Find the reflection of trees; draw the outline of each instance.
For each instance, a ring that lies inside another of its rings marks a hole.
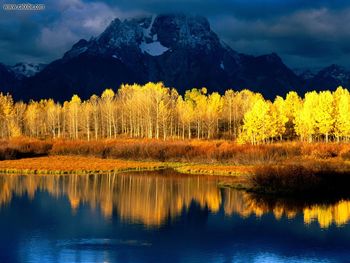
[[[342,200],[334,204],[312,205],[303,205],[285,202],[284,200],[266,200],[241,191],[226,189],[221,190],[216,186],[217,181],[209,178],[190,176],[159,175],[155,174],[149,175],[128,173],[126,174],[92,175],[84,175],[16,176],[12,175],[0,176],[0,206],[9,203],[14,195],[22,196],[26,194],[30,199],[34,198],[36,191],[48,191],[53,197],[67,196],[73,210],[77,209],[79,205],[85,203],[94,209],[100,209],[104,217],[111,217],[114,212],[123,220],[142,223],[148,226],[160,226],[168,217],[173,218],[182,213],[183,209],[187,210],[193,201],[199,204],[201,208],[208,208],[213,212],[218,212],[221,206],[226,215],[238,214],[243,217],[254,215],[259,217],[267,213],[272,212],[277,220],[283,217],[294,218],[297,213],[303,213],[305,224],[317,221],[321,227],[329,227],[333,222],[337,225],[343,225],[350,221],[350,201]]]
[[[26,194],[31,198],[33,198],[37,190],[47,191],[53,196],[57,197],[62,196],[67,196],[74,211],[80,204],[87,203],[93,208],[99,207],[104,216],[111,217],[113,212],[117,213],[121,219],[135,222],[139,222],[150,226],[155,225],[159,225],[166,220],[169,215],[171,218],[181,213],[183,209],[187,209],[193,201],[197,202],[201,208],[208,207],[211,211],[216,212],[219,210],[221,203],[221,196],[214,180],[188,176],[179,178],[179,176],[155,175],[150,176],[139,174],[133,174],[129,173],[123,175],[119,174],[99,175],[76,175],[62,176],[58,175],[42,176],[37,175],[33,176],[0,176],[0,204],[4,204],[10,202],[13,194],[21,196]]]
[[[225,204],[224,206],[226,214],[230,215],[236,213],[243,217],[247,217],[253,215],[260,217],[264,214],[271,212],[273,213],[276,219],[280,219],[284,215],[289,218],[293,218],[297,213],[296,207],[289,206],[287,209],[285,202],[281,202],[277,201],[272,204],[263,199],[256,198],[252,195],[248,193],[241,191],[236,191],[224,190],[224,196]]]
[[[307,205],[296,202],[291,202],[291,200],[269,199],[259,198],[256,196],[243,192],[224,190],[224,209],[226,214],[231,215],[235,213],[245,217],[252,215],[258,216],[259,217],[267,213],[272,212],[277,220],[284,216],[290,219],[295,217],[299,213],[303,213],[304,223],[309,224],[314,221],[317,221],[322,228],[328,228],[333,222],[338,226],[343,225],[350,221],[350,201],[342,200],[332,204],[319,204]]]
[[[333,221],[338,226],[343,225],[350,221],[350,201],[342,200],[333,205],[316,205],[304,209],[304,222],[309,223],[317,219],[321,227],[326,228],[332,224]]]

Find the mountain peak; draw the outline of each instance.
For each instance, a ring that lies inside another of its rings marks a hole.
[[[347,69],[342,66],[336,64],[332,64],[322,69],[316,74],[315,74],[313,78],[309,80],[309,83],[307,83],[307,88],[313,88],[318,87],[323,89],[327,88],[330,89],[334,89],[339,86],[349,87],[350,81],[350,73]]]
[[[9,67],[9,69],[15,73],[17,77],[21,78],[25,77],[29,77],[33,76],[42,70],[46,67],[46,64],[40,63],[26,63],[20,62],[22,63],[18,63],[13,66]]]
[[[320,72],[332,72],[336,73],[341,72],[345,72],[348,70],[344,67],[336,64],[332,64],[328,66],[321,70]]]
[[[258,58],[262,59],[269,63],[282,63],[282,59],[279,57],[277,53],[273,52],[272,53],[264,55],[259,56]]]
[[[326,67],[318,72],[317,76],[321,76],[324,78],[331,78],[342,81],[344,78],[348,79],[349,77],[349,72],[345,67],[335,64],[333,64],[327,67]]]
[[[80,94],[82,98],[101,92],[106,87],[117,87],[122,83],[138,83],[157,82],[161,81],[167,86],[177,88],[180,94],[190,87],[207,87],[209,92],[217,91],[222,92],[229,88],[241,89],[246,88],[263,93],[269,98],[273,98],[276,94],[283,95],[290,89],[294,90],[301,86],[300,80],[282,61],[276,53],[256,57],[238,53],[222,41],[211,28],[208,20],[202,16],[181,14],[162,14],[123,20],[115,18],[101,34],[88,40],[81,39],[60,59],[50,64],[41,72],[23,82],[24,90],[29,90],[30,98],[53,97],[60,100],[66,99],[74,93]],[[44,92],[47,86],[51,86],[51,91]]]
[[[75,57],[86,52],[92,54],[102,54],[108,56],[113,56],[122,60],[125,49],[136,54],[141,55],[159,56],[168,51],[179,48],[199,48],[203,50],[215,49],[221,45],[219,39],[215,33],[210,29],[210,25],[207,19],[201,16],[180,14],[162,14],[160,15],[146,16],[122,21],[118,18],[114,19],[104,31],[99,36],[88,41],[82,40],[73,45],[72,49],[63,56],[67,58]]]

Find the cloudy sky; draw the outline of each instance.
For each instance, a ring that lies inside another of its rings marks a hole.
[[[44,3],[47,8],[43,11],[8,11],[0,10],[0,62],[11,65],[17,62],[49,62],[60,57],[77,41],[82,38],[88,39],[101,33],[113,18],[118,17],[122,19],[149,14],[176,12],[182,12],[206,16],[209,20],[214,31],[235,50],[249,54],[257,55],[275,52],[279,54],[287,65],[294,68],[320,67],[336,63],[350,68],[350,0],[344,0],[215,0],[107,0],[103,1],[81,0],[16,1],[2,0],[2,3]]]

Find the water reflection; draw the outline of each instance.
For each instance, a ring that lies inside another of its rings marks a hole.
[[[308,225],[313,222],[317,222],[321,228],[327,228],[333,224],[339,227],[347,224],[350,220],[350,200],[341,200],[321,203],[309,202],[306,200],[278,199],[264,196],[259,196],[243,192],[224,190],[225,212],[229,215],[236,213],[243,217],[247,217],[254,214],[256,217],[260,217],[268,213],[272,213],[277,220],[281,219],[283,216],[289,219],[293,219],[299,214],[303,215],[304,224]]]
[[[215,179],[208,177],[188,176],[176,174],[160,173],[127,173],[125,174],[90,175],[76,175],[24,176],[4,175],[0,176],[0,207],[9,204],[14,196],[28,195],[32,200],[38,191],[45,191],[54,197],[68,197],[73,214],[81,204],[87,204],[93,209],[99,209],[105,218],[111,218],[114,213],[123,221],[143,224],[148,227],[156,227],[160,226],[169,220],[173,220],[194,203],[198,205],[200,209],[208,209],[213,213],[217,213],[222,209],[227,216],[237,214],[243,217],[255,216],[259,217],[271,212],[278,221],[282,216],[292,220],[299,214],[303,215],[304,223],[309,224],[315,221],[323,228],[327,228],[333,223],[338,226],[346,224],[350,219],[350,201],[342,200],[328,204],[308,204],[283,200],[268,199],[255,196],[245,192],[218,188],[217,184],[219,179]]]

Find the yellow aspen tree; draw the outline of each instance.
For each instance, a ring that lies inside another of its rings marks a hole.
[[[59,137],[60,135],[60,106],[57,104],[51,99],[49,99],[46,103],[45,108],[46,112],[46,116],[48,128],[51,133],[53,138]]]
[[[204,136],[203,135],[204,133],[202,125],[203,126],[207,105],[207,98],[206,93],[207,95],[207,89],[205,88],[199,89],[193,88],[192,90],[186,91],[185,95],[185,99],[186,103],[189,103],[193,105],[194,111],[195,112],[194,117],[196,121],[196,129],[197,139]]]
[[[5,94],[0,93],[0,116],[3,122],[4,134],[3,132],[4,137],[17,137],[21,135],[20,129],[17,125],[15,120],[14,103],[12,96],[9,94],[3,95]]]
[[[226,121],[227,125],[227,129],[231,139],[234,132],[235,117],[237,116],[237,113],[236,113],[238,104],[235,99],[236,95],[236,91],[235,93],[232,89],[228,89],[225,93],[223,97],[223,117]]]
[[[170,89],[165,87],[163,83],[162,82],[156,83],[154,83],[150,82],[145,85],[145,89],[146,89],[150,97],[151,103],[151,107],[153,114],[154,123],[155,131],[154,137],[157,139],[160,137],[161,125],[164,120],[163,119],[162,115],[168,115],[167,111],[168,103],[169,103]]]
[[[25,114],[25,124],[26,128],[28,131],[28,135],[31,137],[38,137],[38,129],[40,124],[38,122],[39,111],[39,107],[38,103],[34,101],[30,101],[27,107]]]
[[[301,109],[302,105],[302,100],[295,91],[289,91],[287,95],[285,101],[285,108],[286,116],[288,120],[286,124],[286,129],[285,133],[287,138],[290,139],[294,139],[296,135],[295,128],[295,120],[297,115]]]
[[[318,95],[316,91],[312,91],[305,94],[305,97],[301,108],[297,114],[295,120],[295,128],[296,134],[301,137],[300,138],[302,141],[307,140],[308,142],[312,142],[313,140],[313,136],[316,134],[317,130],[317,125],[315,117],[315,109],[317,109],[318,105]]]
[[[21,102],[16,102],[14,106],[14,115],[15,123],[16,127],[18,127],[20,131],[20,134],[23,134],[24,132],[24,128],[25,122],[24,117],[25,119],[25,113],[27,106],[24,102],[20,101]]]
[[[49,134],[48,129],[48,121],[46,111],[46,107],[48,100],[44,99],[43,99],[38,102],[38,108],[39,110],[38,117],[39,133],[41,137],[46,138],[48,135]]]
[[[264,99],[262,95],[259,93],[254,93],[249,90],[245,89],[236,94],[235,98],[234,119],[234,131],[235,137],[239,136],[240,133],[243,126],[243,119],[245,114],[249,111],[250,111],[254,104],[259,100]]]
[[[72,134],[75,139],[78,139],[79,135],[79,112],[81,104],[81,100],[79,96],[75,94],[76,95],[73,95],[69,103],[69,109],[71,120],[72,126]]]
[[[179,94],[175,88],[172,88],[170,92],[169,112],[170,116],[169,115],[170,121],[169,128],[170,136],[173,137],[177,134],[178,126],[178,122],[176,109],[176,105]]]
[[[282,140],[281,135],[282,135],[279,131],[279,117],[276,105],[272,104],[273,103],[268,103],[269,105],[269,112],[270,120],[268,124],[266,125],[270,128],[268,128],[267,137],[273,140],[278,137],[281,141]]]
[[[166,101],[162,100],[159,105],[159,116],[161,124],[163,139],[164,141],[167,137],[168,125],[169,115],[170,117],[170,112],[168,108],[168,104]]]
[[[221,113],[223,105],[223,101],[219,93],[215,92],[211,94],[210,94],[207,99],[206,117],[207,129],[207,139],[211,139],[214,133],[214,128],[216,125],[216,130],[218,130],[218,127],[219,117]]]
[[[112,138],[112,133],[114,117],[113,103],[115,94],[113,90],[111,89],[108,89],[104,90],[101,96],[101,106],[106,123],[106,129],[108,138]]]
[[[177,110],[179,117],[179,119],[182,125],[182,138],[185,139],[185,134],[187,134],[187,138],[191,140],[191,124],[193,120],[194,116],[194,106],[192,102],[193,101],[188,100],[184,101],[181,95],[179,97],[177,101]]]
[[[70,138],[72,138],[71,130],[72,131],[71,127],[69,107],[69,102],[65,100],[62,106],[62,137],[66,138],[67,137],[67,133]]]
[[[91,119],[93,108],[90,102],[88,101],[84,101],[81,105],[81,115],[82,119],[81,124],[82,122],[82,127],[85,132],[86,137],[89,142],[91,137],[90,133]]]
[[[286,124],[288,120],[285,102],[283,98],[279,96],[277,96],[271,106],[271,114],[273,126],[272,128],[275,130],[275,135],[271,137],[273,137],[278,136],[281,142],[286,131]]]
[[[152,136],[152,118],[151,101],[149,96],[144,96],[150,91],[146,91],[143,87],[134,84],[129,92],[124,97],[125,101],[123,104],[126,106],[128,119],[130,123],[130,135],[133,137],[145,137],[147,134]],[[148,133],[147,127],[150,127],[150,133]]]
[[[89,102],[91,106],[91,109],[93,124],[92,126],[93,128],[95,140],[99,139],[98,138],[99,130],[100,117],[99,104],[99,99],[97,95],[94,94],[90,97]]]
[[[240,142],[249,142],[254,145],[264,142],[268,138],[269,134],[269,125],[271,120],[269,114],[270,106],[268,102],[263,99],[258,99],[254,104],[251,110],[247,112],[244,116],[242,131],[240,135]]]
[[[147,83],[146,85],[140,86],[136,86],[134,87],[135,91],[135,93],[139,93],[139,91],[142,95],[141,101],[140,101],[143,106],[145,110],[142,118],[144,123],[145,135],[145,137],[149,138],[153,138],[153,137],[157,132],[156,133],[157,127],[157,121],[159,121],[158,111],[158,107],[157,105],[160,101],[159,97],[155,98],[153,97],[153,93],[154,83]],[[132,103],[132,98],[130,98],[130,103]],[[132,114],[131,111],[130,114]]]
[[[340,138],[344,138],[347,142],[350,136],[350,94],[348,90],[341,87],[338,87],[336,91],[335,91],[333,95],[334,99],[334,134],[338,143],[340,140]]]
[[[329,140],[329,135],[332,131],[334,126],[333,101],[333,96],[331,92],[329,91],[323,91],[318,94],[318,106],[314,108],[315,114],[316,127],[317,127],[319,133],[325,137],[325,141],[328,142]]]

